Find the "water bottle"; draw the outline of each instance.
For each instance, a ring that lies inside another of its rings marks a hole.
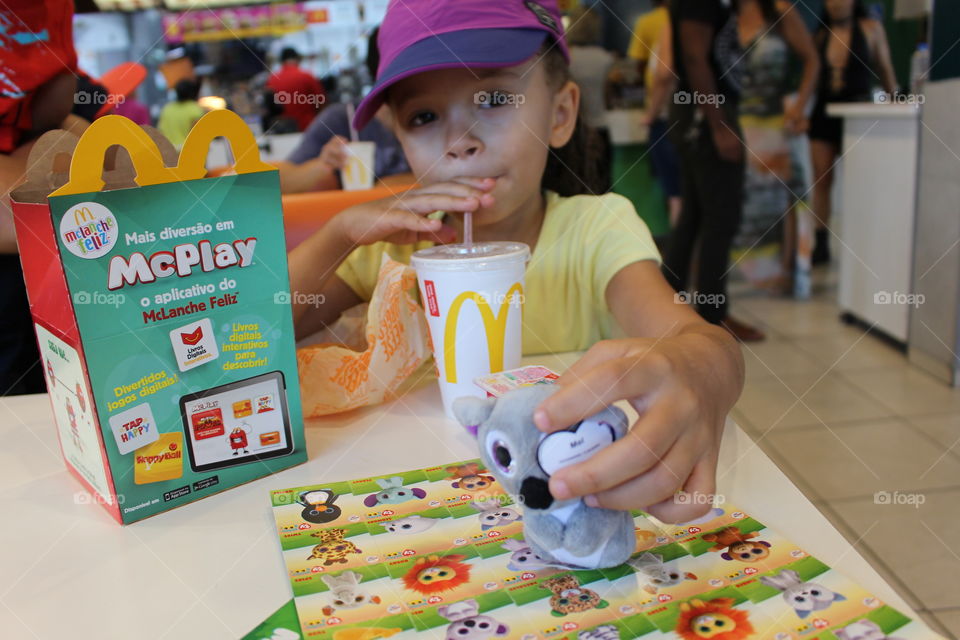
[[[923,93],[925,83],[929,69],[930,59],[929,48],[927,43],[919,43],[916,50],[911,57],[910,78],[910,92],[914,95],[919,95]]]

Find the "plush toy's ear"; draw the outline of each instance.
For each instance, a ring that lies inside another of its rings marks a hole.
[[[371,494],[364,499],[364,505],[368,507],[372,507],[376,505],[378,501],[377,498],[377,494]]]
[[[834,595],[834,601],[843,601],[847,600],[847,598],[841,594],[835,592]]]
[[[728,561],[732,561],[733,559],[730,553],[725,552],[721,554],[721,558]]]
[[[496,403],[496,398],[480,398],[469,396],[459,398],[454,401],[452,409],[458,421],[476,438],[478,428],[490,415]]]
[[[806,610],[795,610],[798,617],[802,619],[805,619],[810,613],[810,611]]]
[[[412,491],[413,495],[421,499],[426,497],[426,491],[420,488],[413,488]]]
[[[456,481],[452,483],[452,487],[455,488],[460,488],[460,482],[458,481]]]
[[[756,541],[758,545],[759,544],[769,548],[772,545],[768,542],[764,541]]]

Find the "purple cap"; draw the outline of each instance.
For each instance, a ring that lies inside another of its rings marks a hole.
[[[556,0],[390,0],[377,40],[381,56],[375,85],[355,110],[354,126],[359,130],[364,127],[383,103],[386,90],[399,80],[424,71],[461,67],[506,67],[519,64],[534,56],[549,36],[569,62],[569,53],[563,37],[563,28]]]

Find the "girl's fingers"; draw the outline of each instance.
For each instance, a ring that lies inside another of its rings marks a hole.
[[[465,197],[456,195],[438,194],[431,193],[412,195],[404,198],[396,203],[394,209],[402,209],[420,215],[427,215],[436,211],[459,212],[477,210],[481,205],[480,198],[471,196]]]
[[[592,415],[619,400],[637,398],[654,391],[660,386],[666,375],[664,361],[652,354],[648,357],[616,357],[617,352],[613,350],[608,353],[612,358],[598,364],[574,377],[569,377],[556,392],[541,403],[534,413],[534,422],[540,430],[548,432],[562,429]]]
[[[586,500],[588,505],[614,509],[641,509],[653,504],[669,503],[688,479],[700,453],[687,439],[680,439],[675,442],[666,455],[644,473],[637,475],[616,486],[588,497]]]
[[[596,453],[590,459],[578,464],[563,468],[555,473],[550,480],[550,491],[555,498],[562,499],[595,494],[609,490],[660,465],[676,440],[677,425],[663,410],[647,415],[619,440]],[[678,488],[686,476],[682,475],[672,487]],[[657,481],[665,480],[658,477]]]
[[[694,466],[692,472],[683,486],[684,492],[671,497],[656,504],[641,508],[660,520],[667,523],[677,523],[686,522],[702,516],[714,506],[716,486],[716,475],[718,450],[715,448],[700,459]]]

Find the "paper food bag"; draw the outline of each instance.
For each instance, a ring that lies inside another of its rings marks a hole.
[[[379,403],[430,357],[430,342],[423,310],[413,295],[417,285],[415,272],[410,266],[399,263],[384,255],[373,296],[366,310],[365,345],[338,344],[322,343],[298,348],[297,353],[304,417],[317,417]],[[334,327],[334,334],[349,336],[351,319],[347,314],[339,327]]]

